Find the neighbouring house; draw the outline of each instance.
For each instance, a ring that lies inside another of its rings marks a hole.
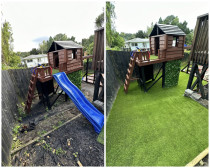
[[[37,55],[31,55],[24,58],[23,59],[23,60],[27,66],[28,68],[38,66],[38,64],[48,64],[48,59],[47,54],[41,54]]]
[[[130,48],[133,52],[133,50],[137,50],[137,46],[139,49],[145,49],[143,50],[149,51],[150,48],[149,43],[149,39],[138,38],[134,38],[134,39],[129,40],[125,42],[125,48]]]

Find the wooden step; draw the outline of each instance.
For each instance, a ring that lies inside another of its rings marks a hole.
[[[129,64],[129,68],[132,68],[132,64],[130,62]]]
[[[127,92],[127,87],[124,83],[124,90],[126,94]]]
[[[31,80],[30,79],[30,84],[33,85],[35,83]]]
[[[130,72],[130,69],[127,69],[127,71],[130,75],[131,70]]]
[[[135,59],[131,57],[130,59],[133,63],[134,60]]]
[[[127,82],[129,81],[125,79],[125,83],[127,86],[129,82]]]
[[[32,91],[32,87],[34,86],[29,86],[29,91]]]
[[[33,79],[34,78],[37,77],[33,74],[31,75]]]
[[[128,80],[130,80],[130,78],[128,74],[126,76],[127,81]]]
[[[28,92],[28,99],[32,97],[30,92],[29,94]]]

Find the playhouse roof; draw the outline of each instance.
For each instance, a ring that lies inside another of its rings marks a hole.
[[[21,60],[26,60],[30,59],[39,58],[47,57],[47,54],[40,54],[38,55],[31,55],[24,58]]]
[[[134,38],[134,39],[129,40],[124,43],[134,43],[145,42],[149,42],[149,39],[138,38]]]
[[[174,35],[182,35],[182,36],[186,35],[178,26],[174,25],[159,24],[155,24],[155,25],[150,35],[151,36],[159,35],[163,34]]]
[[[67,49],[80,48],[84,48],[82,46],[72,41],[53,41],[53,42],[49,50],[47,51],[49,52],[63,49]]]

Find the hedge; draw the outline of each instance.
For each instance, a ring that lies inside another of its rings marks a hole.
[[[82,70],[78,70],[80,71],[76,71],[67,75],[70,81],[75,85],[81,90],[82,75]]]
[[[178,84],[180,69],[181,64],[181,60],[175,60],[173,61],[167,62],[165,66],[165,87],[169,87],[176,86]]]

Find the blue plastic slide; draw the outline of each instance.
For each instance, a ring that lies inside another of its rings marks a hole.
[[[91,123],[94,127],[95,131],[99,134],[104,124],[104,115],[99,111],[90,103],[79,89],[70,81],[65,73],[66,72],[60,72],[53,75],[54,79],[56,80],[58,84],[65,93],[69,96],[76,106],[82,113]]]

